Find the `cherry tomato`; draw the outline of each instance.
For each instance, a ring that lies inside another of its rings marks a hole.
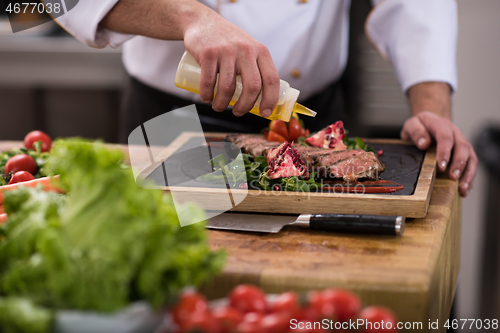
[[[302,136],[303,129],[298,119],[292,117],[289,122],[288,125],[288,137],[289,141],[297,141],[297,139],[301,136]]]
[[[208,311],[208,305],[206,299],[201,295],[195,292],[190,291],[182,294],[178,303],[175,307],[171,309],[172,315],[176,323],[183,329],[189,318],[195,313]]]
[[[25,136],[24,140],[24,144],[25,148],[32,150],[35,150],[34,146],[34,142],[35,143],[39,141],[42,141],[41,150],[42,152],[46,152],[50,151],[52,145],[52,141],[50,137],[45,133],[41,131],[32,131]]]
[[[266,140],[268,140],[268,136],[270,131],[268,130],[270,129],[266,129],[265,131],[264,129],[263,135]]]
[[[251,285],[247,285],[243,284],[238,286],[231,292],[230,297],[230,306],[244,313],[252,312],[263,313],[267,310],[267,304],[265,296],[261,289]]]
[[[183,332],[192,333],[190,332],[207,333],[219,333],[221,329],[218,320],[213,317],[209,311],[198,311],[191,314],[191,316],[187,320],[184,326],[181,328]]]
[[[336,319],[336,310],[334,305],[324,299],[322,293],[317,291],[310,291],[307,296],[309,306],[315,310],[321,319]]]
[[[281,294],[277,297],[272,305],[272,311],[276,313],[281,312],[287,313],[293,316],[297,313],[300,308],[299,303],[299,299],[297,294],[293,292],[286,292]]]
[[[296,319],[300,321],[312,321],[310,322],[318,321],[322,319],[318,311],[313,307],[309,305],[305,307],[300,309],[296,316],[297,317]]]
[[[260,323],[246,322],[241,322],[237,327],[237,328],[236,332],[241,333],[261,333],[261,328]]]
[[[229,307],[220,307],[213,310],[213,316],[219,323],[221,327],[223,333],[230,333],[235,332],[238,325],[240,323],[243,321],[243,314],[236,309]]]
[[[278,134],[285,138],[285,142],[289,140],[289,135],[286,123],[281,120],[272,120],[269,125],[270,131],[273,131]]]
[[[267,140],[272,141],[279,142],[281,143],[287,141],[284,137],[280,135],[273,131],[269,131],[267,138]]]
[[[11,172],[15,173],[19,171],[27,171],[32,174],[35,174],[37,170],[37,166],[35,160],[31,156],[24,154],[19,154],[10,158],[7,162],[4,171],[6,175]]]
[[[263,317],[264,317],[264,314],[259,312],[249,312],[245,314],[244,313],[243,320],[241,321],[255,323],[259,323],[261,322]]]
[[[291,316],[281,313],[273,313],[265,316],[261,321],[261,325],[262,333],[283,333],[287,332],[290,327],[290,322]]]
[[[366,333],[389,332],[397,332],[397,321],[396,317],[392,311],[382,306],[371,306],[363,309],[357,318],[365,320],[365,324],[363,324],[363,328],[361,331]],[[367,321],[371,323],[371,324],[366,325]],[[383,322],[383,328],[382,325],[382,320]]]
[[[239,333],[260,333],[262,332],[262,328],[261,324],[263,316],[263,314],[256,312],[251,312],[244,315],[243,320],[239,325],[238,323],[237,330],[235,330]]]
[[[322,292],[322,297],[324,302],[329,303],[334,307],[335,312],[335,316],[338,321],[343,322],[355,317],[361,308],[361,302],[357,295],[351,292],[345,290],[333,289],[328,289]]]
[[[9,185],[12,184],[24,182],[36,179],[28,172],[26,171],[18,171],[13,175],[8,183]]]

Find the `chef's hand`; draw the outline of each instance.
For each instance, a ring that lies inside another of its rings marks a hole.
[[[270,116],[272,111],[277,104],[280,84],[279,76],[267,47],[260,43],[246,32],[219,15],[213,11],[205,16],[188,24],[184,32],[184,43],[187,49],[201,66],[201,76],[200,95],[205,104],[213,101],[212,108],[216,111],[222,111],[227,108],[235,90],[236,84],[236,75],[241,75],[243,90],[238,102],[233,106],[233,114],[240,117],[252,109],[262,89],[262,98],[259,109],[262,116]],[[213,100],[213,92],[219,72],[219,79],[216,96]]]
[[[122,33],[140,35],[163,40],[184,40],[185,47],[193,56],[201,66],[201,81],[200,94],[203,101],[209,103],[213,102],[212,106],[215,111],[222,111],[227,108],[235,90],[236,75],[242,75],[243,92],[233,108],[233,114],[240,116],[251,110],[262,89],[262,98],[259,109],[263,116],[269,116],[277,103],[279,95],[279,76],[268,49],[243,30],[230,22],[208,7],[195,0],[122,0],[117,2],[100,23],[101,27]],[[219,82],[216,96],[213,101],[213,94],[217,77],[219,73]]]
[[[476,172],[478,160],[473,148],[458,128],[454,125],[450,119],[450,89],[448,85],[444,83],[434,82],[426,82],[414,86],[409,89],[408,94],[412,110],[414,116],[406,121],[401,132],[401,138],[405,140],[411,140],[422,150],[428,149],[434,139],[437,144],[437,161],[439,170],[444,171],[449,165],[449,177],[455,180],[460,180],[460,184],[459,189],[462,196],[466,197],[472,187]]]

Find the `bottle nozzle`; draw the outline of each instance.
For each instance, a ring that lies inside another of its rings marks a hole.
[[[296,103],[294,107],[293,111],[299,114],[306,115],[311,117],[315,117],[317,113],[314,111],[298,103]]]

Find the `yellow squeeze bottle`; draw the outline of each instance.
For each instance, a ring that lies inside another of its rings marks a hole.
[[[293,112],[314,117],[317,113],[297,103],[297,100],[300,92],[290,86],[288,82],[280,80],[280,88],[279,99],[277,105],[270,116],[265,118],[271,120],[275,120],[279,119],[288,122]],[[191,54],[186,51],[182,57],[177,70],[175,80],[175,85],[180,88],[194,93],[199,94],[200,81],[201,75],[201,68]],[[234,106],[240,97],[242,90],[242,85],[241,76],[236,76],[236,88],[233,96],[230,102],[230,106]],[[262,96],[261,92],[254,106],[249,112],[255,115],[261,116],[259,111],[259,107]],[[218,83],[217,81],[214,96],[217,90]]]

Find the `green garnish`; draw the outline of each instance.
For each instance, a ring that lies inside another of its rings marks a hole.
[[[225,182],[224,173],[230,184],[234,186],[245,182],[245,176],[250,188],[255,187],[267,190],[272,190],[276,187],[282,191],[307,192],[317,189],[324,186],[320,183],[315,182],[315,173],[311,174],[309,179],[295,176],[277,179],[270,179],[268,176],[268,164],[265,156],[254,157],[248,154],[242,154],[245,170],[245,174],[234,171],[239,170],[240,164],[237,159],[227,165],[227,161],[225,157],[221,155],[217,156],[208,162],[214,167],[214,172],[197,178],[198,180],[206,182]]]
[[[367,151],[373,151],[373,148],[369,147],[368,147],[361,137],[350,137],[348,136],[349,132],[348,130],[345,130],[345,139],[344,137],[343,142],[347,147],[349,149],[361,149]]]

